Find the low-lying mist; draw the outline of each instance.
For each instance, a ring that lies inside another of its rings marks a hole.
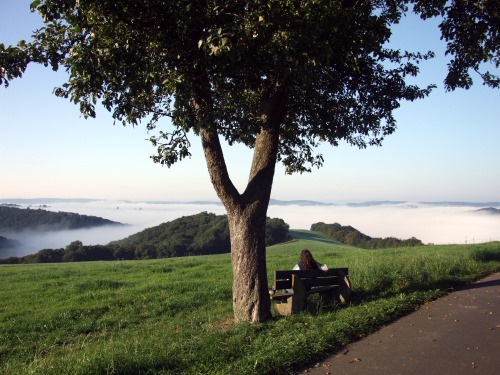
[[[310,229],[312,223],[323,222],[328,224],[335,223],[352,226],[363,233],[372,237],[394,237],[402,239],[416,237],[426,244],[477,243],[500,240],[500,215],[481,214],[474,211],[481,207],[474,204],[453,205],[410,203],[394,203],[367,205],[337,205],[290,204],[271,204],[268,211],[268,216],[281,218],[290,225],[290,229]],[[58,211],[73,212],[83,215],[97,216],[126,224],[125,226],[107,226],[88,229],[43,232],[27,231],[20,233],[0,233],[2,236],[20,241],[22,246],[14,250],[5,251],[0,254],[2,258],[9,256],[23,256],[47,248],[63,248],[74,241],[79,240],[85,245],[107,244],[112,241],[121,239],[144,229],[184,216],[196,214],[205,211],[217,214],[226,214],[223,206],[218,203],[150,203],[115,201],[99,201],[77,202],[65,201],[47,204],[43,209]]]
[[[64,248],[72,242],[78,240],[82,241],[84,245],[89,245],[106,244],[112,241],[126,237],[143,229],[143,228],[131,225],[123,226],[107,225],[99,227],[73,230],[45,231],[28,230],[23,232],[11,233],[8,232],[2,235],[10,239],[14,239],[20,242],[21,246],[17,248],[5,250],[5,253],[0,253],[1,258],[12,256],[22,256],[34,253],[43,249],[53,249]]]
[[[355,207],[346,205],[324,206],[291,206],[283,207],[271,206],[269,210],[269,216],[280,216],[293,228],[300,228],[309,229],[311,224],[316,222],[335,223],[352,226],[361,232],[372,237],[395,237],[401,239],[407,239],[413,237],[420,239],[424,244],[457,244],[486,242],[500,240],[500,215],[490,215],[474,212],[478,207],[460,206],[440,206],[404,203],[396,205],[378,205],[363,207]]]

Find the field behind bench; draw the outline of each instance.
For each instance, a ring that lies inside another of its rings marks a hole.
[[[333,267],[348,267],[355,294],[353,304],[348,307],[311,305],[308,311],[290,318],[278,318],[264,324],[235,324],[232,320],[231,286],[232,278],[229,254],[154,260],[22,265],[0,265],[0,374],[7,374],[266,374],[289,373],[290,368],[310,363],[327,352],[366,335],[392,320],[414,310],[416,306],[441,295],[449,288],[500,270],[500,243],[436,246],[371,251],[358,249],[336,243],[316,233],[305,231],[293,231],[294,241],[270,247],[267,253],[269,285],[275,269],[290,269],[296,262],[300,249],[309,248],[319,261]]]

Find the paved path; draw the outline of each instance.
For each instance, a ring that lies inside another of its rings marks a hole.
[[[317,375],[331,374],[336,375],[459,375],[493,375],[500,374],[500,273],[495,273],[475,283],[435,301],[426,304],[413,313],[383,328],[379,331],[355,343],[346,346],[326,360],[300,372],[300,374]]]

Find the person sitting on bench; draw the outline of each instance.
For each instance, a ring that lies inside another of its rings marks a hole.
[[[328,266],[326,264],[322,264],[316,261],[313,257],[311,253],[308,249],[305,249],[301,251],[299,263],[298,263],[294,266],[293,270],[306,270],[315,269],[328,270]]]

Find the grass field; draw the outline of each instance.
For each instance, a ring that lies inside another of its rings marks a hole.
[[[336,243],[312,232],[294,231],[294,241],[267,248],[269,284],[274,269],[290,269],[296,262],[300,249],[309,248],[318,260],[332,267],[349,267],[354,294],[351,306],[321,306],[318,300],[313,300],[307,311],[291,318],[277,318],[263,324],[235,324],[232,319],[231,285],[232,277],[229,254],[156,260],[22,265],[0,265],[0,374],[288,374],[292,369],[318,360],[322,355],[373,332],[385,324],[413,310],[419,305],[444,294],[448,289],[500,270],[500,243],[419,247],[370,251],[358,249]]]

